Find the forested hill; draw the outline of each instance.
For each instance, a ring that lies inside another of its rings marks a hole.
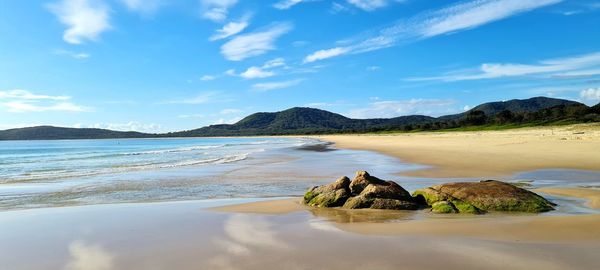
[[[0,131],[0,140],[43,140],[66,139],[96,139],[119,138],[141,138],[152,137],[156,135],[130,131],[126,132],[109,130],[105,129],[89,128],[70,128],[47,126],[37,126],[35,127],[30,127],[4,130]]]
[[[442,116],[437,118],[420,115],[403,116],[394,118],[366,119],[353,119],[334,113],[318,109],[297,107],[278,112],[261,112],[250,115],[234,124],[213,125],[193,130],[161,134],[149,134],[137,132],[125,132],[102,129],[78,128],[68,128],[44,126],[14,129],[0,131],[0,140],[80,139],[131,138],[166,137],[194,137],[227,136],[286,135],[291,135],[393,131],[437,130],[496,125],[509,125],[516,126],[564,123],[600,122],[600,104],[592,107],[574,101],[541,97],[536,97],[529,99],[487,103],[479,105],[468,111],[460,114]]]

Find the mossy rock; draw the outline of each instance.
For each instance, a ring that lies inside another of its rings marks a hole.
[[[419,189],[413,192],[412,196],[418,201],[421,201],[430,206],[437,202],[441,201],[445,201],[449,199],[449,196],[438,191],[430,187],[422,189]]]
[[[433,203],[433,205],[431,207],[431,211],[435,213],[457,213],[458,211],[451,202],[445,201],[440,201]]]
[[[458,211],[460,213],[479,214],[483,213],[484,211],[481,210],[475,206],[457,199],[452,199],[451,202]]]
[[[309,191],[304,195],[305,204],[312,206],[323,207],[336,207],[344,205],[344,204],[349,197],[349,193],[343,189],[338,189],[338,190],[326,192],[324,193],[320,193],[315,196],[313,191]]]
[[[350,209],[355,209],[370,208],[375,200],[374,198],[368,198],[364,196],[356,196],[348,199],[343,206],[343,208]]]
[[[464,205],[466,212],[470,209],[470,205],[484,211],[502,211],[525,212],[539,213],[554,210],[555,204],[532,192],[504,182],[493,180],[486,180],[478,182],[469,182],[449,183],[431,187],[431,188],[456,200],[459,200],[469,205]]]

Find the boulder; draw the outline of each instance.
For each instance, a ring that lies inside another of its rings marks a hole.
[[[347,177],[342,177],[335,182],[327,185],[313,187],[306,192],[303,201],[306,205],[321,207],[333,207],[342,206],[347,209],[358,209],[362,208],[403,210],[408,209],[417,209],[421,206],[416,203],[410,193],[393,181],[386,181],[370,176],[366,171],[359,171],[351,182]]]
[[[308,190],[305,194],[303,200],[304,203],[311,206],[324,207],[333,207],[342,206],[350,196],[350,188],[349,190],[350,179],[344,176],[340,178],[333,183],[326,185],[316,186]]]
[[[363,190],[365,188],[370,184],[383,184],[386,182],[378,178],[371,176],[368,172],[364,171],[357,171],[355,177],[351,182],[350,185],[350,189],[352,196],[356,196],[360,194]]]
[[[493,180],[486,180],[478,182],[465,182],[449,183],[438,185],[423,189],[418,190],[413,193],[417,200],[427,203],[430,207],[439,202],[444,202],[451,203],[458,212],[463,213],[480,213],[486,211],[504,211],[527,212],[544,212],[553,210],[555,205],[544,198],[530,191],[504,182]]]
[[[415,202],[410,193],[393,181],[385,181],[377,179],[379,181],[375,181],[367,185],[358,196],[352,197],[343,205],[343,208],[352,209],[366,208],[377,209],[413,210],[419,208],[419,205]],[[363,174],[360,172],[356,175],[362,177]]]

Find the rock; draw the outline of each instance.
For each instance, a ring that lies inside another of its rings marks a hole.
[[[437,213],[457,213],[459,212],[454,206],[451,202],[445,201],[440,201],[433,203],[431,207],[431,211]]]
[[[542,197],[532,192],[504,182],[492,180],[487,180],[478,182],[466,182],[448,183],[434,186],[424,189],[417,190],[413,194],[418,200],[423,201],[432,207],[435,203],[444,201],[452,204],[456,210],[461,213],[481,213],[485,211],[505,211],[528,212],[543,212],[553,210],[555,205]]]
[[[365,188],[370,184],[383,184],[386,182],[385,181],[369,175],[369,173],[365,171],[357,171],[356,174],[355,178],[351,181],[350,185],[350,189],[352,196],[356,196],[360,194],[363,190]]]
[[[414,210],[419,208],[419,205],[415,202],[410,193],[393,181],[385,181],[377,179],[378,181],[367,185],[358,196],[353,197],[347,200],[343,207],[349,209],[369,208],[374,209],[384,209],[407,210]],[[357,178],[359,177],[357,173]]]
[[[393,181],[386,181],[370,176],[366,171],[358,171],[355,178],[351,181],[346,177],[342,177],[335,182],[327,185],[313,187],[306,192],[303,201],[306,205],[321,207],[333,207],[342,206],[347,209],[358,209],[362,208],[381,209],[411,210],[420,208],[420,205],[416,203],[410,193]]]
[[[333,207],[342,206],[350,196],[350,191],[349,187],[350,181],[346,176],[340,178],[333,183],[326,185],[313,187],[306,192],[303,199],[304,203],[311,206],[326,207]]]

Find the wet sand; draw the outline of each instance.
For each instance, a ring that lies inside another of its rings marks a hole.
[[[101,205],[9,211],[0,213],[0,242],[5,248],[0,254],[0,264],[14,270],[25,269],[109,270],[130,269],[419,269],[594,269],[600,262],[597,230],[586,230],[587,226],[598,225],[598,218],[584,215],[570,223],[553,222],[555,217],[544,217],[544,222],[517,222],[518,226],[501,225],[514,223],[512,217],[506,221],[468,218],[409,220],[421,214],[398,211],[378,211],[384,219],[374,221],[375,212],[356,211],[356,216],[349,219],[338,213],[315,212],[304,209],[296,211],[289,206],[298,204],[287,204],[286,210],[271,211],[276,214],[253,213],[246,205],[243,213],[216,211],[208,208],[239,202],[233,201],[190,201],[186,202]],[[281,200],[247,204],[262,209],[271,204],[282,204]],[[547,233],[563,236],[543,236],[547,229],[555,230]],[[505,235],[509,237],[481,237],[486,235]],[[389,218],[399,218],[392,222]],[[342,223],[330,220],[347,221]]]
[[[562,196],[582,198],[588,201],[586,204],[589,207],[597,209],[600,209],[600,189],[584,188],[567,188],[553,187],[544,188],[536,189],[537,192],[541,192],[549,194]]]
[[[269,214],[287,214],[299,211],[308,211],[316,216],[332,222],[333,226],[344,231],[362,234],[373,235],[435,236],[440,237],[464,237],[488,240],[515,242],[556,242],[584,243],[588,242],[600,244],[600,214],[546,216],[538,214],[508,214],[466,215],[442,215],[430,214],[427,210],[419,211],[354,210],[312,208],[301,205],[298,198],[227,206],[212,209],[216,211]],[[582,191],[578,194],[588,194]]]
[[[335,147],[342,148],[375,151],[399,158],[406,162],[422,164],[431,166],[430,168],[401,172],[405,176],[447,178],[456,177],[495,177],[512,175],[517,172],[554,168],[590,170],[600,170],[600,124],[581,124],[567,126],[526,128],[501,131],[455,132],[437,132],[403,133],[388,135],[345,135],[317,136],[317,138],[335,143]]]

